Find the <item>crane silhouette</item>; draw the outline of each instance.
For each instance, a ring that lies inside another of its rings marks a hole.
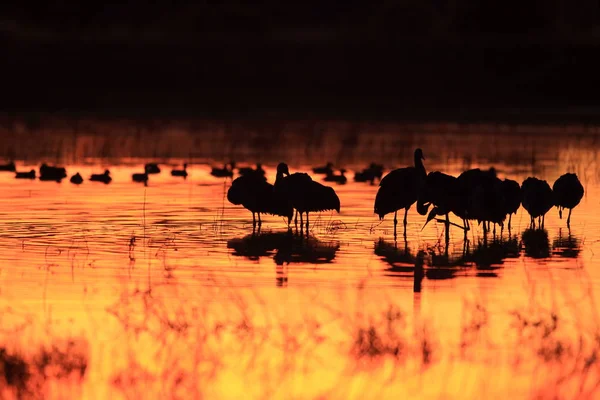
[[[287,217],[289,226],[294,213],[294,209],[283,196],[274,190],[274,186],[258,176],[254,175],[246,175],[235,179],[232,184],[227,193],[227,198],[229,202],[235,205],[240,205],[252,212],[253,222],[253,229],[255,229],[257,224],[256,215],[258,216],[258,223],[259,229],[262,224],[261,213]]]
[[[565,208],[569,209],[569,212],[567,220],[567,227],[570,227],[570,222],[572,209],[578,205],[583,197],[584,193],[584,189],[576,174],[572,173],[566,173],[558,178],[554,183],[552,189],[554,197],[554,205],[558,207],[559,212],[559,216],[562,220],[562,212]]]
[[[291,206],[300,214],[301,228],[303,227],[303,213],[306,213],[306,224],[307,234],[309,231],[309,213],[331,210],[336,210],[339,214],[340,210],[340,201],[334,189],[316,182],[306,173],[298,173],[290,174],[288,166],[284,163],[280,163],[277,168],[277,172],[275,184],[275,192],[284,197]]]
[[[424,157],[421,149],[417,148],[414,153],[414,166],[393,170],[380,181],[379,188],[375,200],[374,209],[374,213],[378,215],[381,221],[389,213],[394,213],[394,237],[396,237],[397,217],[398,210],[405,209],[404,222],[404,235],[406,238],[407,215],[409,208],[418,200],[420,189],[426,177],[426,172],[423,163]]]

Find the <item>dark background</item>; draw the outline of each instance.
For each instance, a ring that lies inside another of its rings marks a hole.
[[[40,7],[29,1],[0,5],[0,41],[4,55],[0,67],[3,78],[0,105],[5,112],[50,111],[129,115],[209,116],[214,115],[280,115],[367,116],[405,118],[437,118],[486,115],[596,118],[596,108],[599,104],[600,5],[599,1],[484,1],[464,0],[346,1],[337,5],[317,1],[287,2],[268,0],[253,5],[236,2],[152,2],[132,1],[112,4],[54,1]]]

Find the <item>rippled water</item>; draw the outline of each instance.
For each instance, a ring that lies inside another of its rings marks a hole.
[[[352,182],[335,188],[341,200],[342,211],[312,216],[308,240],[289,232],[282,217],[264,217],[261,233],[252,235],[251,213],[228,203],[225,196],[230,180],[211,177],[206,159],[190,164],[188,180],[169,176],[170,166],[189,160],[161,157],[163,172],[150,178],[149,187],[131,182],[130,174],[143,170],[143,158],[92,158],[66,165],[70,174],[78,171],[84,176],[110,168],[114,181],[109,185],[85,181],[80,187],[64,182],[15,181],[11,173],[0,173],[0,350],[0,373],[0,393],[7,395],[83,398],[395,398],[399,396],[430,398],[591,398],[600,395],[600,334],[597,309],[600,269],[594,254],[600,254],[599,187],[596,134],[564,134],[558,139],[543,139],[544,135],[507,132],[487,126],[487,133],[407,135],[382,132],[378,143],[343,158],[333,144],[307,151],[286,150],[291,171],[310,171],[309,161],[320,164],[331,159],[351,170],[380,159],[395,167],[409,164],[414,146],[423,147],[427,171],[439,170],[456,175],[466,168],[496,166],[500,175],[521,181],[532,173],[551,182],[566,171],[577,172],[585,186],[586,196],[574,211],[569,231],[555,208],[546,217],[546,231],[528,231],[529,218],[522,208],[512,219],[512,229],[484,239],[482,229],[475,226],[464,243],[462,233],[451,229],[451,244],[445,248],[443,225],[431,223],[422,230],[425,217],[409,211],[407,240],[394,241],[391,216],[379,221],[372,211],[377,186]],[[30,377],[19,386],[6,370],[22,358]],[[19,171],[36,167],[37,161],[17,162]],[[266,161],[268,179],[273,182],[275,162]],[[415,265],[424,264],[422,280],[415,276]],[[378,136],[357,135],[361,144]],[[407,142],[392,152],[390,144]],[[250,148],[247,161],[258,160]],[[378,145],[387,156],[377,157]]]

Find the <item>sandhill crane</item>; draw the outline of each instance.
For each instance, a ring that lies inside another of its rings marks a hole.
[[[533,177],[529,177],[521,184],[522,200],[522,205],[530,215],[531,219],[531,227],[535,229],[535,218],[538,218],[538,228],[543,228],[544,224],[544,215],[550,210],[554,204],[553,194],[552,190],[547,182]]]
[[[306,173],[298,173],[290,174],[288,166],[284,163],[280,163],[277,168],[277,172],[275,184],[275,191],[286,199],[291,206],[300,214],[301,228],[303,225],[302,214],[306,212],[306,223],[307,233],[309,230],[309,213],[322,211],[333,210],[340,212],[340,201],[334,189],[316,182]]]
[[[404,236],[406,236],[407,216],[408,211],[413,204],[417,201],[420,189],[426,177],[426,172],[422,161],[424,158],[421,148],[417,148],[414,153],[414,166],[393,170],[383,178],[380,182],[374,205],[374,213],[378,215],[381,220],[389,213],[394,213],[394,237],[396,237],[397,215],[397,210],[405,209],[404,222]]]
[[[293,208],[283,196],[275,192],[273,185],[254,175],[247,175],[235,179],[232,184],[227,193],[227,198],[229,202],[235,205],[240,205],[252,212],[253,220],[253,229],[257,225],[256,214],[258,215],[258,223],[259,229],[262,224],[261,217],[261,213],[287,217],[289,226],[294,213]]]
[[[559,216],[562,220],[562,210],[565,208],[569,209],[569,212],[567,220],[567,227],[570,227],[570,220],[572,209],[578,205],[583,197],[584,193],[584,189],[576,174],[572,173],[566,173],[558,178],[554,183],[552,189],[554,197],[554,205],[558,207],[559,211]]]

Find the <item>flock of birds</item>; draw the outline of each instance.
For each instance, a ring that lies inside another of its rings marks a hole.
[[[396,169],[383,176],[383,166],[373,163],[367,168],[354,174],[354,181],[372,183],[379,179],[379,185],[374,204],[374,212],[382,221],[387,214],[394,213],[394,237],[396,233],[398,211],[404,210],[404,238],[406,233],[408,211],[416,203],[417,213],[428,216],[423,227],[433,220],[444,223],[448,240],[450,224],[459,228],[467,235],[472,220],[482,225],[485,233],[499,225],[502,229],[507,219],[510,230],[512,216],[522,206],[529,213],[531,227],[543,228],[545,214],[554,206],[558,207],[560,219],[564,210],[569,209],[566,226],[570,227],[571,212],[580,202],[584,194],[584,189],[576,174],[567,173],[559,177],[551,187],[546,181],[530,176],[520,184],[514,180],[498,178],[494,167],[488,170],[472,169],[464,171],[457,177],[438,171],[427,173],[423,164],[424,156],[421,148],[414,151],[414,166]],[[268,183],[263,167],[259,162],[255,168],[248,167],[238,168],[239,177],[233,180],[227,194],[228,201],[235,205],[241,205],[252,212],[253,228],[262,224],[261,213],[285,217],[289,226],[294,216],[296,226],[300,215],[300,224],[303,229],[305,214],[307,233],[309,228],[309,213],[333,210],[340,212],[340,200],[334,189],[315,181],[306,173],[298,172],[290,174],[288,166],[284,163],[278,164],[275,184]],[[68,176],[65,168],[43,164],[39,169],[39,179],[43,181],[60,181]],[[313,169],[313,173],[325,175],[324,181],[345,184],[347,179],[343,168],[338,175],[334,172],[332,162]],[[149,163],[144,166],[144,173],[132,173],[132,181],[147,184],[151,174],[158,174],[162,171],[156,163]],[[233,161],[221,167],[212,167],[211,176],[233,178],[236,166]],[[0,165],[0,171],[14,171],[16,179],[36,179],[36,171],[18,172],[14,163]],[[107,184],[112,181],[109,169],[100,174],[92,174],[88,180]],[[170,175],[184,178],[188,177],[187,164],[183,164],[183,169],[172,169]],[[69,179],[74,184],[80,185],[85,179],[78,172]],[[448,216],[451,212],[462,220],[462,226],[451,222]]]
[[[44,181],[51,181],[60,182],[68,176],[65,167],[51,166],[44,163],[39,167],[39,180]],[[147,163],[144,167],[144,173],[132,173],[132,181],[147,184],[149,179],[149,175],[154,174],[159,174],[161,170],[157,163]],[[37,178],[36,172],[33,168],[29,171],[17,171],[14,161],[0,166],[0,171],[15,172],[15,179],[28,179],[33,180]],[[99,174],[91,174],[88,181],[100,182],[108,184],[113,180],[108,169]],[[187,164],[183,164],[183,169],[171,169],[171,175],[175,177],[180,177],[187,178],[188,174],[187,169]],[[70,177],[70,182],[74,184],[79,185],[83,183],[84,179],[78,171]]]
[[[394,236],[396,236],[397,216],[398,211],[404,210],[404,238],[406,233],[408,211],[416,203],[418,213],[427,217],[424,227],[432,220],[445,223],[448,241],[450,224],[459,228],[467,235],[472,220],[482,225],[485,233],[499,226],[503,229],[507,218],[509,230],[512,217],[521,206],[530,214],[530,228],[543,228],[545,214],[554,206],[558,207],[560,219],[564,209],[569,209],[566,226],[570,227],[571,212],[580,202],[584,194],[584,189],[576,174],[567,173],[558,178],[552,187],[545,181],[531,176],[520,184],[514,180],[498,178],[494,167],[488,170],[472,169],[463,172],[457,177],[438,171],[427,173],[423,164],[424,157],[421,148],[414,151],[414,166],[394,170],[382,177],[383,168],[373,164],[365,172],[365,182],[380,178],[378,191],[375,198],[374,213],[382,219],[389,214],[394,213]],[[315,181],[306,173],[290,173],[287,165],[280,162],[274,184],[267,183],[263,169],[251,170],[234,180],[227,194],[228,201],[235,205],[241,205],[253,213],[253,228],[261,225],[261,213],[286,217],[289,225],[296,210],[296,225],[299,213],[302,227],[304,213],[308,232],[308,213],[330,210],[340,211],[340,201],[334,189]],[[322,167],[314,168],[312,172],[326,174],[325,181],[332,181],[331,164]],[[462,225],[451,223],[449,218],[451,212],[462,220]],[[223,167],[230,174],[220,176],[232,176],[234,163]],[[345,179],[343,172],[334,179]]]

